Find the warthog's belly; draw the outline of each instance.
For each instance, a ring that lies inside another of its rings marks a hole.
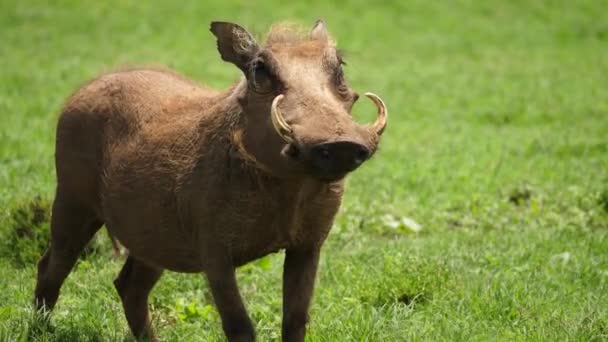
[[[109,231],[128,249],[130,254],[147,263],[163,268],[179,272],[200,272],[205,269],[200,255],[197,232],[190,227],[185,227],[179,217],[175,203],[159,201],[157,197],[146,200],[132,199],[129,203],[130,210],[117,210],[106,213],[106,225]],[[118,207],[122,203],[113,203]]]
[[[235,267],[274,252],[307,241],[319,241],[323,239],[320,235],[327,234],[340,203],[341,187],[336,190],[327,187],[313,193],[296,194],[292,196],[276,196],[272,194],[256,192],[244,193],[211,202],[178,204],[172,201],[132,199],[129,206],[140,209],[136,211],[119,211],[120,215],[109,215],[108,229],[127,247],[134,256],[146,262],[167,269],[180,272],[202,272],[219,257],[229,257]]]
[[[174,198],[150,195],[149,197],[136,196],[130,197],[124,192],[122,196],[113,198],[112,203],[108,203],[107,222],[108,228],[134,256],[148,263],[167,269],[180,272],[202,272],[220,256],[228,256],[235,267],[286,247],[295,240],[304,220],[303,215],[307,212],[306,207],[289,199],[274,198],[260,193],[235,195],[213,201],[189,201],[179,204]]]
[[[272,202],[266,201],[257,205],[239,206],[238,210],[232,205],[226,204],[216,207],[214,213],[200,219],[206,223],[196,224],[194,220],[182,220],[176,215],[171,215],[155,207],[137,214],[132,212],[124,217],[115,217],[107,227],[129,250],[132,255],[148,263],[177,272],[202,272],[221,255],[229,255],[234,266],[239,266],[268,254],[287,247],[297,239],[295,233],[300,231],[302,219],[292,210],[279,211]],[[118,227],[129,227],[126,230]]]

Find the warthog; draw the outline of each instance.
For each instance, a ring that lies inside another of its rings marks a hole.
[[[56,170],[58,182],[52,212],[50,247],[39,262],[35,300],[37,308],[51,310],[55,304],[61,287],[82,249],[103,224],[129,251],[129,256],[114,283],[122,302],[130,329],[135,336],[155,339],[148,309],[148,296],[164,269],[180,272],[205,273],[227,337],[231,341],[252,341],[256,335],[237,288],[234,268],[270,253],[285,249],[282,336],[284,341],[303,341],[321,247],[331,227],[344,191],[343,178],[373,155],[386,125],[387,111],[380,98],[370,93],[366,94],[379,109],[376,122],[366,125],[357,124],[349,114],[358,96],[345,82],[342,69],[343,59],[329,35],[323,22],[319,20],[309,32],[303,33],[289,25],[275,25],[262,46],[239,24],[212,21],[210,30],[217,38],[217,46],[222,59],[236,65],[246,77],[225,91],[212,90],[167,70],[135,69],[105,74],[83,86],[68,99],[59,119],[56,138]]]

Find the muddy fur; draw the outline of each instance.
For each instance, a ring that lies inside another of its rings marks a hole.
[[[311,151],[320,144],[345,141],[373,154],[379,141],[379,135],[353,121],[349,113],[358,96],[345,83],[341,75],[340,56],[320,21],[308,35],[290,25],[278,25],[271,30],[265,46],[261,46],[240,26],[228,23],[213,23],[211,29],[218,39],[218,49],[222,58],[242,69],[246,77],[225,91],[215,91],[163,68],[129,69],[105,74],[83,86],[68,99],[58,122],[56,140],[57,189],[51,225],[51,246],[39,263],[35,303],[50,310],[56,302],[61,285],[82,249],[102,224],[129,250],[129,256],[115,284],[122,300],[129,325],[136,336],[154,339],[147,306],[148,294],[165,269],[181,272],[202,272],[206,274],[229,341],[254,340],[254,332],[238,292],[234,273],[235,267],[281,249],[286,249],[284,282],[283,339],[287,341],[303,341],[320,248],[328,233],[343,196],[343,176],[355,167],[344,167],[344,174],[319,176],[311,167]],[[274,130],[269,116],[271,101],[279,94],[286,94],[282,109],[285,118],[294,129],[295,143],[290,147]]]

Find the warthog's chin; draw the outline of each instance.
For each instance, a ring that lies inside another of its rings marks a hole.
[[[286,158],[290,159],[294,161],[298,161],[300,159],[301,153],[301,148],[297,146],[294,142],[292,142],[284,145],[281,151],[281,155]]]
[[[323,183],[333,183],[338,182],[344,180],[348,173],[345,173],[340,175],[326,176],[313,176],[313,178]]]

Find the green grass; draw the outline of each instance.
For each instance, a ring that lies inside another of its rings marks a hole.
[[[373,5],[368,1],[313,2],[303,3],[230,1],[123,1],[107,2],[56,1],[53,7],[44,2],[7,0],[0,3],[0,305],[0,340],[81,341],[129,340],[126,322],[112,282],[122,263],[112,257],[106,235],[101,236],[93,253],[82,259],[65,284],[49,325],[34,319],[30,306],[42,233],[14,235],[25,223],[44,230],[49,224],[27,213],[28,208],[48,207],[54,188],[53,144],[55,123],[61,103],[77,86],[102,71],[126,64],[166,64],[197,80],[223,89],[239,77],[239,71],[219,58],[207,24],[215,18],[239,22],[261,36],[272,22],[291,18],[309,25],[322,16],[348,56],[347,75],[355,90],[380,93],[390,108],[389,125],[377,156],[350,177],[344,205],[323,251],[308,337],[309,341],[494,340],[608,340],[608,15],[603,1],[388,1]],[[161,338],[170,341],[203,341],[223,339],[219,319],[202,276],[166,273],[152,294],[153,317]],[[240,286],[261,341],[279,339],[282,253],[254,263],[238,271]],[[374,108],[363,100],[356,108],[357,115],[368,120]],[[413,233],[404,218],[410,218],[423,225],[420,233]]]

